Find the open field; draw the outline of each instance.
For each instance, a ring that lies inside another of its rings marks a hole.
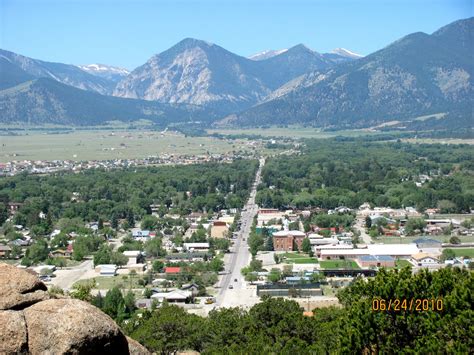
[[[325,261],[320,261],[319,263],[322,269],[360,269],[360,268],[355,261],[351,260],[323,260]]]
[[[457,257],[468,256],[472,258],[474,258],[474,248],[452,248],[452,249]]]
[[[326,132],[316,128],[304,127],[297,126],[291,127],[292,126],[285,128],[276,127],[262,128],[230,129],[210,129],[206,131],[210,134],[217,133],[225,135],[260,135],[266,137],[281,137],[304,138],[329,138],[339,136],[357,136],[380,133],[366,130],[356,130],[344,131]]]
[[[182,134],[171,132],[162,133],[155,131],[74,131],[60,133],[48,134],[40,132],[32,132],[27,135],[7,136],[0,136],[0,162],[6,162],[14,160],[96,160],[142,158],[164,154],[180,154],[199,155],[208,153],[213,154],[221,154],[242,151],[251,151],[252,147],[247,144],[247,140],[222,140],[210,137],[186,137]]]
[[[139,286],[138,281],[141,277],[137,275],[131,279],[126,275],[119,275],[111,277],[103,276],[99,276],[92,279],[86,279],[80,280],[75,283],[80,284],[86,284],[95,279],[96,284],[94,288],[96,289],[107,290],[112,288],[116,286],[127,289],[130,288],[134,289],[139,288],[144,288],[140,284]]]
[[[420,236],[416,236],[414,237],[378,237],[377,239],[373,239],[375,243],[394,244],[400,244],[411,243],[415,240],[421,238]],[[449,243],[449,238],[450,240],[451,236],[430,236],[427,238],[437,240],[443,243]],[[469,243],[474,242],[474,236],[459,236],[460,239],[462,243]]]
[[[406,139],[401,139],[401,141],[410,143],[427,144],[466,144],[473,145],[474,143],[474,139],[470,139],[448,138],[408,138]]]

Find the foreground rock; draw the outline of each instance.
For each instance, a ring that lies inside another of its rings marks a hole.
[[[101,349],[101,353],[119,353],[128,350],[127,340],[115,322],[97,308],[85,302],[71,299],[58,299],[44,301],[27,308],[24,312],[28,330],[28,347],[30,352],[34,353],[51,352],[55,354],[66,353],[81,353],[86,352],[90,349]]]
[[[144,347],[137,342],[126,337],[114,321],[108,316],[97,308],[83,301],[65,298],[57,299],[48,295],[46,286],[33,275],[28,272],[6,264],[0,264],[0,354],[30,353],[35,354],[125,354],[144,355],[149,353]]]
[[[49,298],[47,291],[47,287],[35,276],[23,270],[7,264],[0,264],[0,310],[16,309],[20,309]]]
[[[26,352],[28,348],[27,339],[27,330],[25,320],[22,312],[16,311],[0,311],[0,354],[13,354]]]

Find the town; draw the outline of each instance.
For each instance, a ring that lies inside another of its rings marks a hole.
[[[204,315],[218,307],[252,307],[265,295],[285,297],[296,300],[309,312],[316,307],[326,307],[338,304],[337,290],[348,285],[355,277],[373,277],[381,269],[401,269],[408,266],[415,272],[424,268],[431,270],[455,266],[472,268],[474,253],[474,214],[452,215],[440,214],[439,208],[430,208],[420,211],[413,207],[398,208],[378,207],[366,202],[355,209],[341,206],[332,209],[316,208],[283,210],[259,207],[255,201],[265,159],[261,158],[248,199],[243,208],[218,209],[214,212],[193,212],[184,215],[173,212],[173,205],[152,204],[148,206],[150,213],[137,222],[126,218],[90,221],[84,224],[76,218],[62,218],[45,238],[38,240],[28,227],[13,223],[23,207],[22,203],[10,202],[6,205],[8,216],[3,228],[4,236],[0,250],[0,258],[21,267],[28,267],[55,292],[74,294],[85,288],[96,300],[105,297],[114,289],[120,289],[133,300],[132,309],[155,309],[165,302],[179,305],[189,312]],[[36,216],[39,223],[51,223],[49,215],[42,211]],[[71,200],[77,202],[83,197],[78,193],[73,193]],[[187,198],[192,198],[192,191],[186,191]]]

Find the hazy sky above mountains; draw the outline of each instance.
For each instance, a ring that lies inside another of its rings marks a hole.
[[[210,41],[238,54],[245,56],[267,49],[287,48],[300,43],[320,52],[327,52],[337,47],[343,47],[364,55],[368,54],[409,33],[420,31],[430,33],[455,20],[473,16],[472,0],[313,0],[188,0],[4,0],[0,0],[0,48],[9,50],[38,59],[75,64],[101,63],[120,66],[132,69],[142,64],[151,56],[168,48],[184,38],[191,37]]]

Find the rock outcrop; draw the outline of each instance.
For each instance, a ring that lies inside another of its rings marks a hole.
[[[27,353],[36,354],[132,354],[139,355],[150,354],[147,350],[137,342],[125,336],[115,322],[108,316],[97,308],[83,301],[65,298],[56,298],[48,294],[46,286],[33,275],[16,267],[0,263],[0,354],[9,354]]]

